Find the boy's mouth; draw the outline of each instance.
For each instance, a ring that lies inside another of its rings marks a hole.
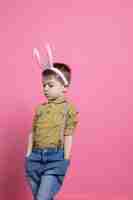
[[[47,93],[45,93],[45,96],[48,98],[51,96]]]

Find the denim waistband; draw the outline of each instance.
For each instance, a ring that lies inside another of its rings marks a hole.
[[[32,151],[35,152],[52,152],[63,151],[64,149],[65,148],[57,147],[47,147],[45,148],[33,148]]]

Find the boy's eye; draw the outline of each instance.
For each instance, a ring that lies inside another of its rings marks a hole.
[[[51,84],[48,84],[48,85],[50,88],[55,86]],[[44,84],[43,87],[46,87],[47,84]]]
[[[48,86],[52,88],[54,86],[55,85],[50,85]]]

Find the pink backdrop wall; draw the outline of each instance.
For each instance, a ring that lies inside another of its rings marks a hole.
[[[0,167],[0,198],[4,200],[11,199],[18,200],[26,200],[31,199],[31,194],[24,177],[24,156],[26,151],[27,137],[31,127],[31,123],[34,107],[40,102],[45,100],[41,92],[41,81],[40,72],[32,59],[32,48],[35,46],[39,47],[39,43],[48,41],[53,44],[56,51],[55,60],[65,62],[71,65],[73,72],[73,81],[68,95],[72,101],[74,101],[80,113],[80,122],[76,131],[75,136],[71,166],[62,189],[61,194],[88,194],[92,192],[99,194],[112,194],[117,192],[127,196],[124,198],[130,198],[133,186],[133,98],[132,90],[133,78],[133,28],[132,24],[133,20],[133,4],[132,0],[106,0],[80,1],[72,0],[44,1],[22,0],[24,1],[6,0],[0,2],[0,50],[1,54],[0,63]],[[101,199],[97,195],[96,199]]]

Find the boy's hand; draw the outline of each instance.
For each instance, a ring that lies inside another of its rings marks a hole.
[[[64,159],[70,160],[71,158],[71,156],[64,156]]]
[[[64,140],[64,159],[70,160],[71,159],[71,155],[72,141],[72,135],[65,135]]]
[[[30,152],[28,153],[26,153],[26,157],[27,157],[32,153]]]
[[[64,159],[70,159],[70,157],[64,157]]]
[[[33,144],[32,139],[32,131],[29,135],[28,140],[28,144],[26,156],[27,157],[31,154],[32,150],[32,142]]]

